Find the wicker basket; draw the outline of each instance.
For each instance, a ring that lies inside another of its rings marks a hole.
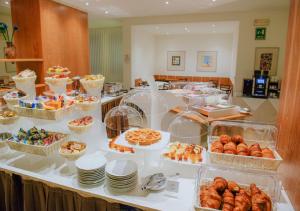
[[[18,120],[19,116],[18,117],[17,115],[13,117],[3,118],[0,117],[0,124],[6,125],[13,124]]]
[[[2,148],[6,147],[7,143],[6,142],[8,141],[0,141],[0,148]]]
[[[15,105],[18,105],[19,104],[19,100],[24,100],[28,98],[30,96],[26,95],[25,96],[18,98],[7,98],[4,94],[3,98],[8,105],[12,107]]]
[[[234,167],[240,167],[250,169],[272,170],[276,171],[280,165],[282,161],[282,159],[280,155],[274,149],[273,151],[275,158],[275,159],[264,158],[260,157],[247,156],[237,155],[228,154],[211,152],[211,145],[209,142],[208,149],[208,157],[211,163],[219,164],[224,165],[228,165]]]
[[[60,146],[63,142],[67,141],[68,137],[68,135],[66,134],[62,134],[63,136],[61,139],[55,142],[50,145],[46,146],[39,146],[20,143],[13,141],[7,141],[8,146],[13,150],[38,155],[44,156],[48,156],[53,154],[59,150]]]
[[[85,154],[86,150],[86,146],[85,149],[84,149],[81,151],[77,153],[72,154],[62,153],[61,151],[61,147],[59,150],[59,154],[63,157],[69,160],[76,160],[81,157],[81,156]]]
[[[83,111],[90,111],[95,110],[99,108],[100,108],[99,105],[99,100],[98,100],[94,102],[76,102],[75,105],[77,108]]]
[[[72,112],[72,106],[55,110],[36,109],[29,108],[23,107],[17,105],[13,107],[15,108],[14,109],[18,114],[20,116],[35,118],[41,119],[52,120],[60,120],[71,112]]]
[[[91,128],[94,123],[94,121],[90,123],[90,124],[82,126],[75,126],[71,124],[70,125],[70,121],[68,124],[68,128],[71,129],[69,130],[76,133],[79,134],[86,132]]]

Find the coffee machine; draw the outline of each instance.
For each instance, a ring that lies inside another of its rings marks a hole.
[[[269,81],[268,71],[264,71],[256,70],[254,73],[253,79],[252,94],[253,97],[266,98],[268,97],[268,93]]]

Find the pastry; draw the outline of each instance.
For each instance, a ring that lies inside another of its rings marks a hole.
[[[262,149],[262,156],[265,158],[275,159],[274,153],[273,153],[271,149],[267,148],[263,148],[265,149]]]
[[[48,69],[48,74],[61,75],[66,75],[70,74],[70,72],[68,68],[59,66],[54,66],[49,68]]]
[[[228,190],[234,193],[236,193],[240,191],[240,188],[238,184],[233,181],[228,181]]]
[[[10,110],[6,110],[1,112],[0,113],[0,118],[11,118],[16,116],[16,112]]]
[[[170,144],[168,148],[168,152],[164,153],[164,156],[172,160],[185,161],[190,161],[193,163],[197,163],[202,162],[202,152],[203,148],[199,145],[191,144],[185,144],[177,142]]]
[[[87,116],[77,119],[74,120],[69,123],[70,125],[75,126],[85,126],[91,124],[93,122],[93,118],[90,116]]]
[[[262,157],[262,151],[259,144],[256,143],[256,144],[251,145],[249,149],[250,153],[250,156],[258,157]]]
[[[105,78],[101,75],[86,75],[86,77],[85,75],[83,79],[87,81],[104,80],[103,79]]]
[[[234,142],[230,142],[224,145],[224,153],[227,154],[237,154],[237,147],[235,143]]]
[[[125,138],[128,142],[129,143],[133,145],[138,145],[145,146],[153,144],[158,142],[161,138],[161,133],[157,131],[150,129],[136,129],[138,130],[134,130],[126,132],[125,137]]]
[[[135,153],[134,149],[130,147],[122,146],[124,145],[119,145],[115,143],[116,139],[115,137],[114,140],[113,138],[110,142],[109,140],[109,148],[123,153],[127,152],[131,153]]]
[[[222,153],[223,153],[224,149],[223,145],[220,141],[216,140],[218,141],[214,141],[211,146],[211,152]]]
[[[249,156],[249,151],[248,147],[246,143],[241,143],[237,145],[237,153],[238,155]]]
[[[251,184],[250,187],[251,195],[252,211],[271,211],[272,209],[272,203],[270,197],[258,188],[257,187],[255,184]]]
[[[85,148],[86,150],[86,145],[87,144],[73,141],[68,141],[70,142],[67,142],[61,145],[60,152],[60,153],[65,154],[75,154],[80,152],[84,150]]]
[[[217,209],[219,209],[221,205],[222,199],[222,198],[219,194],[214,187],[210,186],[203,186],[202,188],[201,186],[200,197],[200,203],[202,207]]]
[[[212,187],[219,192],[223,192],[227,187],[228,183],[227,182],[224,178],[220,177],[216,177],[215,176],[214,181],[212,185]]]
[[[233,194],[230,190],[226,189],[223,194],[223,206],[222,211],[233,211],[233,210],[235,206],[235,198]]]
[[[241,137],[243,136],[237,135],[233,135],[235,136],[231,137],[231,141],[235,143],[235,144],[239,144],[244,142],[243,138]]]
[[[248,211],[250,209],[251,205],[251,196],[243,189],[241,189],[237,194],[235,198],[235,206],[234,211]]]
[[[231,137],[227,135],[221,135],[219,138],[219,140],[222,144],[226,144],[230,142],[231,141]]]

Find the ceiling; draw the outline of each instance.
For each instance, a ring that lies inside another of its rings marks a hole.
[[[170,24],[166,24],[144,25],[138,25],[133,27],[133,30],[137,31],[141,31],[149,33],[156,35],[168,35],[189,34],[215,34],[234,33],[237,29],[239,24],[235,21],[226,21],[222,22],[208,22],[190,23]]]
[[[88,12],[91,18],[101,17],[112,18],[119,18],[134,17],[149,16],[172,15],[196,13],[219,12],[238,11],[242,11],[260,9],[280,8],[289,6],[289,0],[55,0],[57,1]]]
[[[122,18],[135,17],[150,16],[173,15],[183,14],[200,13],[225,12],[234,11],[243,11],[260,9],[287,8],[289,5],[289,0],[54,0],[56,1],[70,6],[88,12],[91,19],[100,18],[105,18],[109,19],[114,18]],[[0,0],[0,12],[9,13],[9,0]]]

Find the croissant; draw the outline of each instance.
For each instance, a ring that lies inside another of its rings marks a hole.
[[[262,151],[259,144],[256,143],[256,144],[251,145],[249,149],[250,153],[250,156],[261,157],[262,157]]]
[[[233,210],[235,206],[235,199],[233,194],[230,190],[226,189],[223,194],[223,206],[222,211],[233,211]]]
[[[263,148],[265,149],[262,149],[262,155],[264,158],[268,158],[275,159],[274,153],[273,153],[271,149],[267,148]]]
[[[224,153],[227,154],[237,154],[237,147],[235,143],[234,142],[230,142],[224,145]]]
[[[222,198],[218,193],[214,187],[210,186],[211,187],[206,186],[202,186],[200,192],[200,202],[202,207],[212,208],[215,209],[219,209],[221,205]]]
[[[220,177],[216,177],[215,176],[214,181],[212,185],[213,188],[219,192],[222,192],[226,189],[228,184],[227,183],[227,182],[224,178]]]
[[[243,189],[240,189],[240,192],[236,195],[235,200],[235,206],[234,211],[248,211],[250,209],[251,205],[251,198],[249,194]]]
[[[252,211],[271,211],[272,209],[272,205],[271,200],[267,194],[266,194],[258,188],[257,187],[255,184],[251,184],[250,187],[251,195]]]
[[[239,144],[244,142],[243,138],[241,137],[243,136],[237,135],[236,135],[232,137],[231,140],[233,142],[236,144]]]
[[[211,146],[211,152],[223,153],[224,148],[222,143],[219,141],[214,141]]]
[[[222,144],[226,144],[230,142],[231,141],[231,137],[227,135],[221,135],[219,138],[219,140]]]
[[[248,156],[249,154],[249,150],[247,144],[243,143],[241,143],[237,145],[237,154],[239,155]]]
[[[228,181],[228,190],[234,193],[236,193],[240,191],[240,188],[238,184],[233,181]]]

